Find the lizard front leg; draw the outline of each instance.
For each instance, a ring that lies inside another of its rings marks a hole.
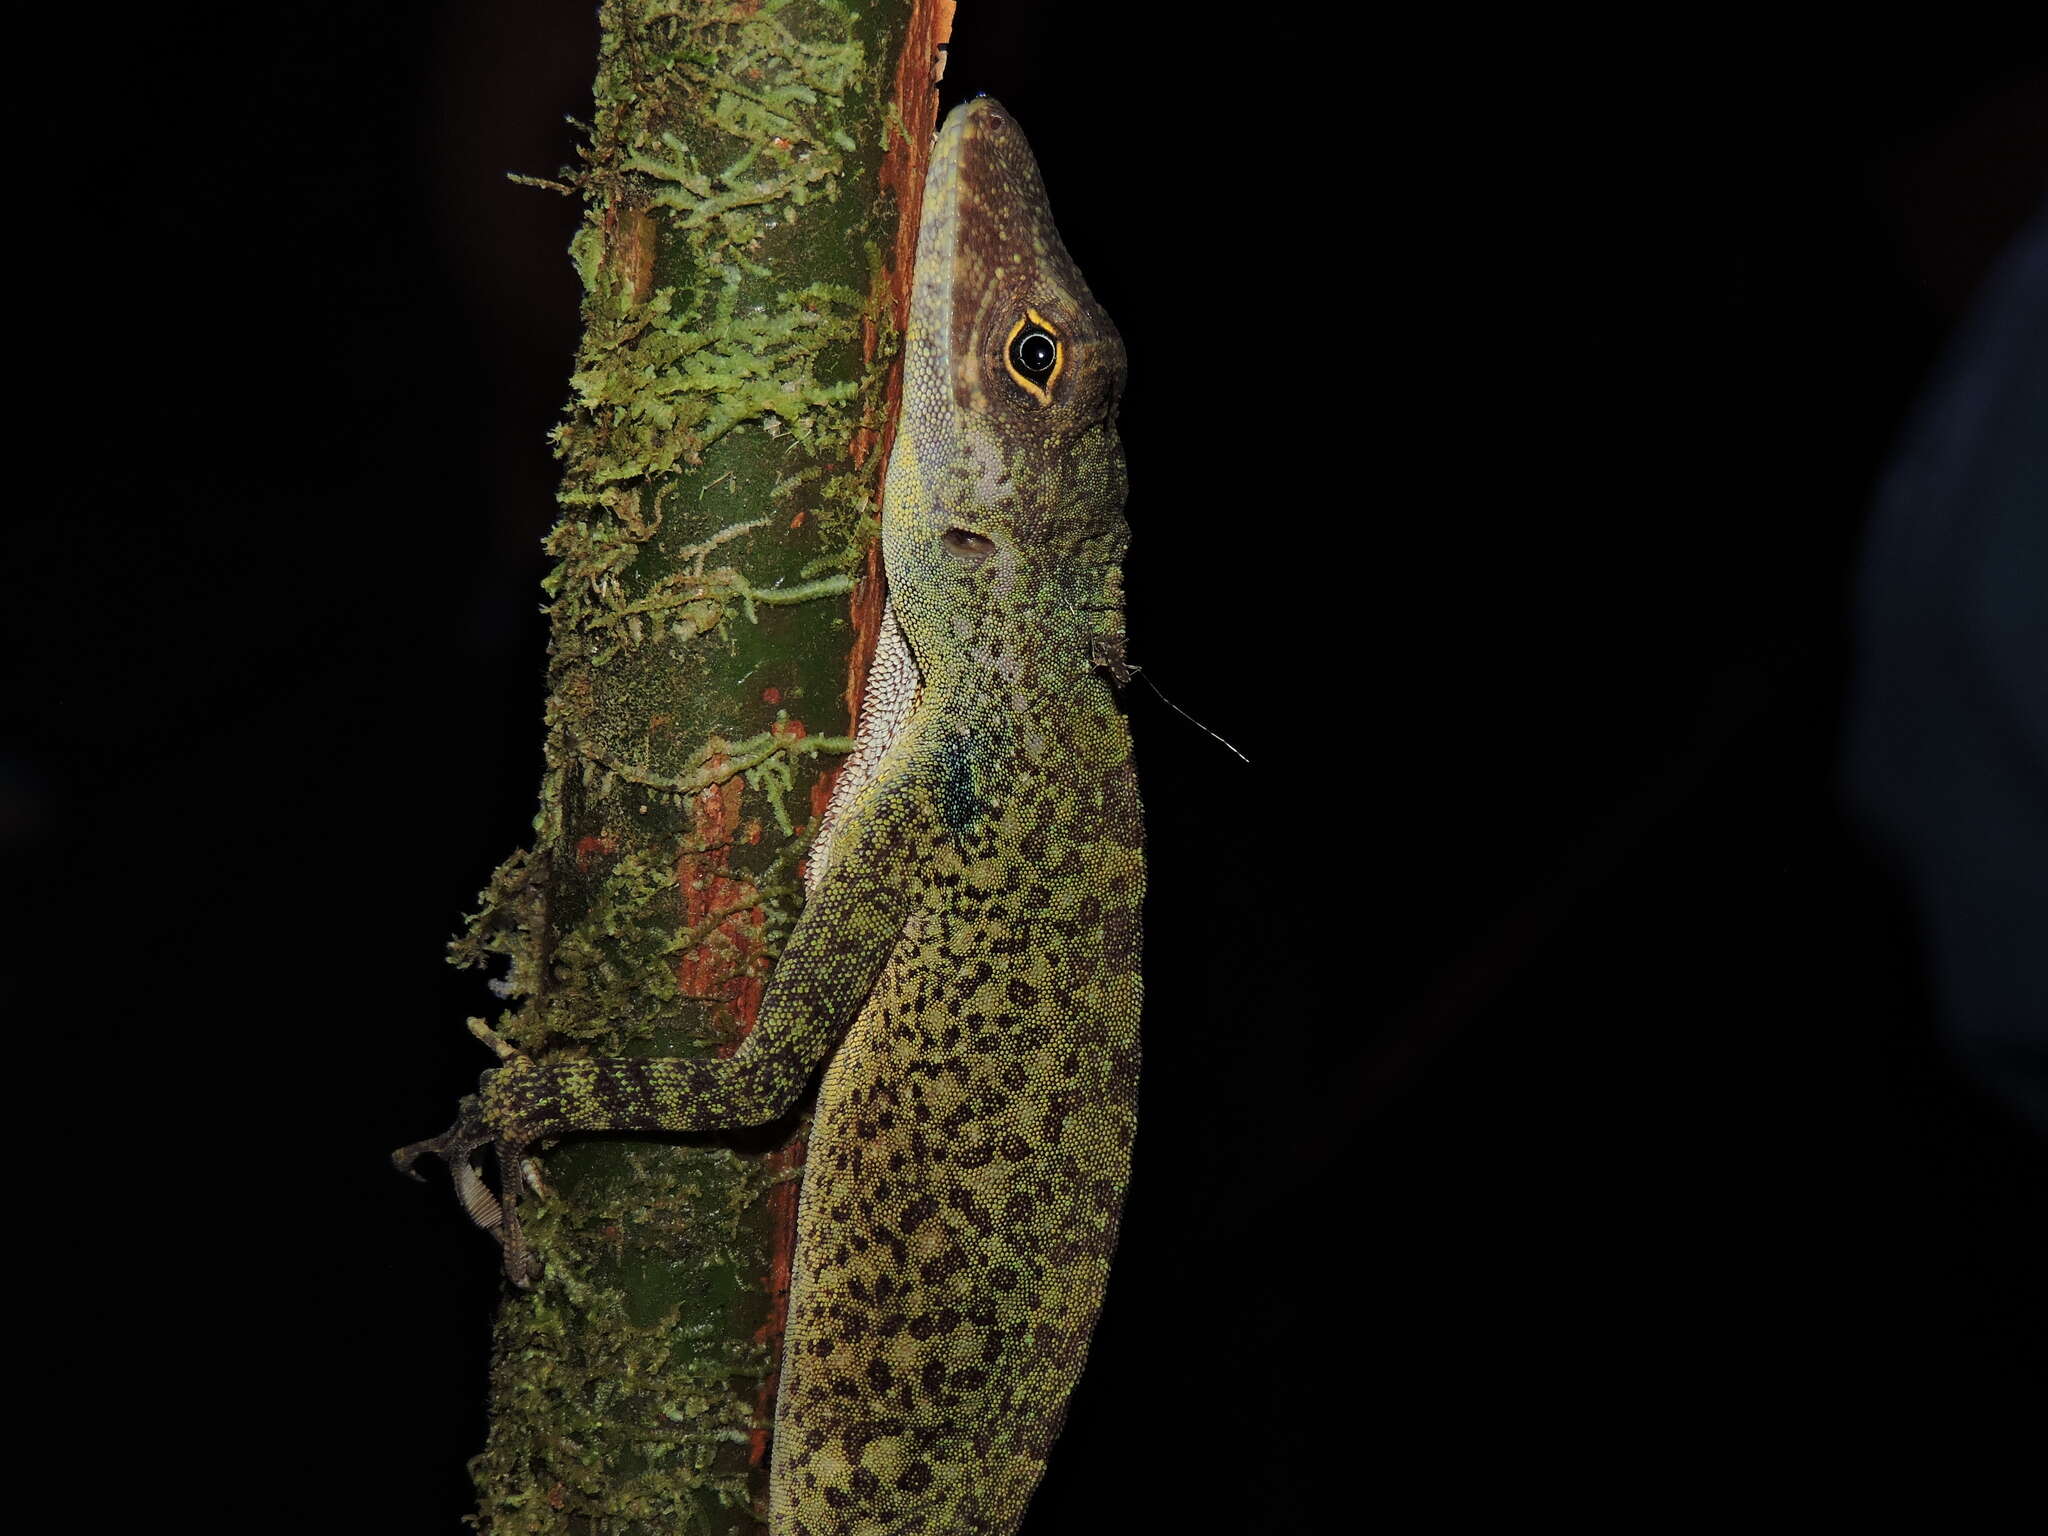
[[[918,811],[898,797],[875,797],[881,802],[849,817],[825,875],[804,909],[765,995],[755,1027],[730,1059],[597,1057],[540,1064],[510,1047],[477,1019],[469,1026],[503,1061],[461,1105],[456,1123],[446,1132],[393,1153],[394,1165],[417,1178],[415,1163],[429,1153],[447,1162],[458,1198],[472,1219],[500,1241],[508,1279],[525,1288],[539,1267],[524,1240],[517,1206],[528,1150],[542,1142],[578,1133],[683,1133],[761,1125],[792,1107],[812,1073],[859,1010],[902,932],[908,910],[906,883],[897,867],[904,819]],[[486,1146],[494,1152],[500,1182],[494,1196],[472,1161]]]

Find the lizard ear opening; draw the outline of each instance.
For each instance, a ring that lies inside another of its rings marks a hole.
[[[984,536],[962,528],[954,527],[946,530],[941,537],[941,541],[949,554],[968,564],[979,565],[993,553],[996,547],[992,540]]]

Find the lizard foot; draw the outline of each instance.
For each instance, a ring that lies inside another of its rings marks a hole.
[[[423,1179],[414,1165],[428,1153],[445,1161],[459,1202],[476,1225],[494,1236],[501,1246],[507,1278],[523,1289],[530,1284],[535,1266],[524,1240],[518,1217],[519,1184],[524,1180],[543,1194],[536,1172],[524,1156],[524,1147],[490,1126],[481,1098],[472,1094],[459,1102],[457,1122],[441,1135],[402,1147],[391,1154],[393,1165],[408,1176]],[[471,1021],[471,1029],[506,1060],[530,1067],[529,1061],[507,1047],[477,1021]],[[487,1146],[495,1155],[499,1186],[495,1193],[472,1161]]]

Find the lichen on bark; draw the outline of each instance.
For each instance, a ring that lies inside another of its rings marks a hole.
[[[725,1053],[742,1038],[801,898],[798,865],[833,755],[850,747],[848,656],[874,612],[873,515],[908,240],[933,111],[927,64],[950,9],[916,0],[742,0],[722,5],[606,0],[590,131],[580,166],[545,184],[583,197],[587,216],[570,249],[585,289],[569,415],[554,435],[564,472],[547,589],[551,630],[545,766],[534,840],[496,871],[454,959],[505,967],[491,986],[509,1005],[497,1032],[533,1055]],[[474,1463],[481,1529],[495,1533],[753,1532],[761,1482],[801,1126],[797,1118],[761,1133],[660,1142],[594,1139],[564,1143],[544,1159],[548,1194],[522,1206],[544,1273],[529,1292],[507,1295],[496,1327],[489,1442]]]

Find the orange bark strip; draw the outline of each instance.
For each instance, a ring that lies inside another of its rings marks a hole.
[[[758,969],[760,927],[751,906],[757,893],[750,880],[729,873],[729,846],[742,835],[743,781],[737,776],[698,792],[692,799],[692,850],[682,853],[675,863],[684,932],[694,931],[721,913],[729,914],[677,960],[677,987],[688,997],[719,996],[735,1009],[741,1039],[755,1022],[755,1008],[741,1006],[750,993],[757,1006],[759,987],[744,986]]]

